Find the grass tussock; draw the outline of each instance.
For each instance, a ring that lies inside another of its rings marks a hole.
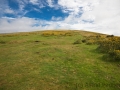
[[[82,43],[81,39],[79,39],[72,44],[81,44]]]
[[[7,42],[2,40],[1,39],[0,44],[5,44]]]

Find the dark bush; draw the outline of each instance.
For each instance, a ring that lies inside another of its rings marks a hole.
[[[110,57],[116,61],[120,61],[120,50],[114,50],[109,52],[109,57]]]
[[[82,43],[81,39],[79,39],[72,44],[81,44]]]
[[[105,37],[114,37],[114,35],[108,35]]]
[[[83,39],[82,42],[85,43],[86,43],[86,39]]]
[[[5,44],[7,42],[3,41],[0,41],[0,44]]]

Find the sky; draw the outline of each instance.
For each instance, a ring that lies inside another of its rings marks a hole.
[[[120,0],[0,0],[0,33],[4,33],[23,32],[35,31],[48,30],[84,30],[89,31],[102,33],[107,34],[111,34],[120,36]]]

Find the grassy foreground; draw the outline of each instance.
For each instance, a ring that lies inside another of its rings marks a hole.
[[[96,33],[93,33],[81,31],[58,31],[60,32],[52,31],[48,31],[44,32],[38,32],[24,33],[12,34],[0,35],[0,90],[98,90],[120,90],[120,62],[109,62],[102,58],[103,54],[98,52],[96,49],[99,45],[88,45],[84,43],[78,44],[72,44],[77,40],[92,35],[96,35]]]

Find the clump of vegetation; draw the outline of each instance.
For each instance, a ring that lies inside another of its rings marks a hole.
[[[109,57],[110,57],[114,60],[119,61],[120,59],[120,50],[112,50],[114,51],[109,51]]]
[[[6,42],[2,40],[1,39],[0,44],[5,44]]]
[[[95,44],[95,40],[89,40],[85,43],[88,45],[90,45]]]
[[[40,42],[42,41],[36,40],[33,42]]]
[[[86,38],[82,40],[82,42],[87,44],[88,45],[97,44],[98,45],[97,50],[98,50],[103,53],[106,53],[108,57],[109,58],[115,60],[119,60],[120,62],[120,37],[117,37],[113,35],[92,35],[94,36],[90,36],[84,37]]]
[[[81,39],[79,39],[72,44],[81,44],[82,43]]]
[[[86,39],[83,39],[82,42],[85,43],[86,43]]]
[[[42,36],[72,36],[74,34],[72,32],[68,31],[44,31],[42,34]]]
[[[88,44],[86,45],[91,45],[96,43],[96,37],[92,36],[91,36],[84,38],[82,41],[82,42]]]
[[[108,35],[105,37],[114,37],[114,35]]]
[[[120,60],[120,37],[110,37],[110,38],[103,40],[99,41],[99,47],[97,49],[102,52],[105,53],[109,54],[109,57],[112,59],[116,60]]]
[[[114,38],[111,38],[104,40],[99,41],[99,47],[98,48],[100,51],[108,53],[109,51],[118,50],[120,49],[120,38],[116,37],[112,37]]]
[[[88,45],[96,44],[94,43],[96,42],[95,38],[92,38],[95,36],[87,36],[89,37],[85,37],[81,40],[82,39],[78,39],[78,40],[74,42],[74,44],[78,44],[85,43]]]

